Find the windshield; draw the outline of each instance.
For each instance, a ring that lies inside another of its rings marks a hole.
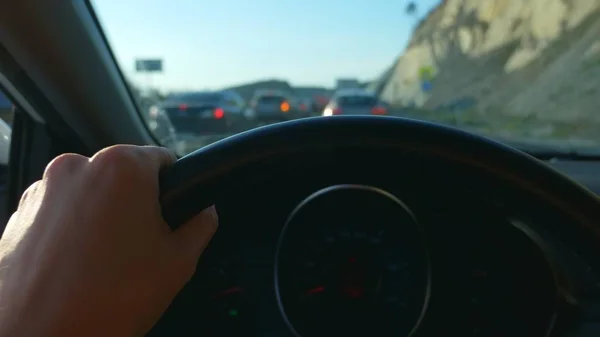
[[[157,106],[176,101],[180,106],[162,117],[172,121],[171,130],[185,153],[240,132],[267,124],[308,117],[327,118],[350,113],[350,109],[331,110],[328,105],[338,90],[361,90],[372,94],[374,98],[342,97],[341,104],[370,99],[386,109],[361,109],[352,113],[375,114],[419,119],[452,126],[510,143],[569,150],[600,149],[600,37],[597,33],[600,4],[596,1],[534,0],[492,1],[445,0],[395,1],[291,1],[257,0],[190,1],[94,0],[92,4],[121,69],[137,100],[140,114],[151,120]],[[219,106],[216,92],[227,92],[239,97]],[[215,104],[209,110],[190,107],[209,101]],[[261,96],[269,92],[285,92],[287,98]],[[160,129],[163,122],[155,121],[152,130]]]

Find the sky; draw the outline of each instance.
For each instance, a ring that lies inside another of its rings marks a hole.
[[[405,15],[405,8],[410,0],[91,0],[122,70],[128,78],[142,87],[155,87],[164,90],[216,89],[266,79],[284,79],[295,85],[333,86],[336,78],[357,78],[361,80],[372,80],[381,74],[403,51],[417,22],[437,4],[440,0],[415,0],[417,11],[414,16]],[[158,58],[163,60],[163,73],[151,75],[136,73],[134,67],[135,59]]]

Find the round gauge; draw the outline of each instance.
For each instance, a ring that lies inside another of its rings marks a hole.
[[[421,228],[416,221],[411,211],[399,200],[387,192],[372,187],[357,185],[338,185],[315,193],[302,202],[291,215],[280,236],[276,258],[275,281],[279,304],[288,325],[297,336],[361,336],[377,334],[381,336],[409,336],[415,331],[425,311],[429,294],[430,278],[429,259]]]

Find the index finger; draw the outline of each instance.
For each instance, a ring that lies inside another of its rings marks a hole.
[[[103,170],[106,165],[117,167],[119,171],[128,170],[137,174],[144,172],[155,175],[163,169],[169,166],[175,162],[177,158],[173,151],[166,148],[154,146],[117,145],[115,145],[101,150],[88,160],[94,162],[101,166]]]

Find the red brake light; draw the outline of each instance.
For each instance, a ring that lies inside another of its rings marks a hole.
[[[221,108],[216,108],[213,113],[214,118],[216,119],[220,119],[224,117],[224,110]]]
[[[187,104],[180,104],[179,106],[179,110],[183,111],[187,110],[188,107]]]
[[[375,115],[384,115],[386,114],[386,110],[385,108],[380,106],[377,106],[373,108],[371,112]]]
[[[337,107],[333,109],[332,114],[335,115],[340,115],[342,113],[342,109],[338,107]]]

